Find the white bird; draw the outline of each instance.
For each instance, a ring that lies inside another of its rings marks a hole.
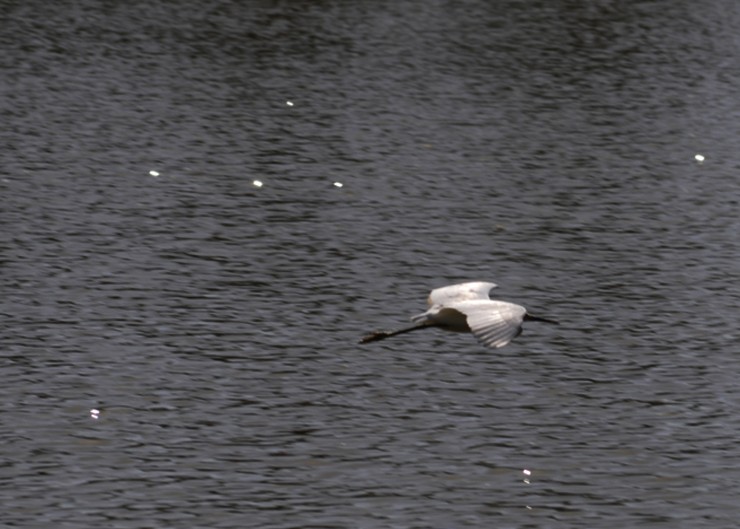
[[[493,348],[499,348],[506,345],[521,333],[523,320],[540,321],[555,324],[559,322],[529,315],[524,307],[508,302],[490,299],[489,292],[498,285],[488,282],[469,282],[434,289],[428,299],[429,308],[426,312],[412,317],[413,326],[391,331],[375,331],[363,337],[359,343],[366,343],[380,340],[400,334],[416,330],[435,327],[454,332],[471,332],[483,345]]]

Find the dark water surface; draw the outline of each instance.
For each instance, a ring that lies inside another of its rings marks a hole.
[[[111,528],[689,528],[737,528],[740,481],[740,335],[738,331],[740,232],[740,4],[733,1],[420,1],[86,2],[5,2],[1,6],[0,150],[0,502],[2,527]],[[358,347],[357,340],[365,331],[402,324],[422,308],[429,289],[465,279],[499,282],[499,296],[561,321],[560,327],[528,325],[523,336],[501,351],[486,351],[469,336],[427,332]]]

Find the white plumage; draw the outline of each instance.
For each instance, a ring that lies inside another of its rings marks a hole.
[[[454,332],[471,332],[483,345],[493,348],[503,347],[521,333],[523,320],[534,320],[555,323],[554,321],[529,315],[524,307],[512,303],[489,299],[489,292],[498,285],[488,282],[469,282],[438,288],[432,291],[428,300],[429,308],[426,312],[412,317],[413,326],[393,331],[379,331],[366,335],[360,342],[365,343],[379,340],[407,332],[424,328],[435,327]]]

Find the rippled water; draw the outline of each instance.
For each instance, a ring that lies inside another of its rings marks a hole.
[[[737,304],[740,104],[740,10],[734,2],[545,2],[529,1],[289,2],[209,3],[26,2],[5,4],[2,9],[0,244],[2,522],[8,527],[492,528],[735,527],[740,474]],[[465,279],[496,281],[500,296],[562,322],[559,327],[532,324],[508,348],[487,352],[471,336],[428,332],[359,347],[357,339],[372,328],[394,328],[422,309],[429,289]]]

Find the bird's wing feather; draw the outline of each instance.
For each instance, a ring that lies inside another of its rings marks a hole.
[[[489,292],[498,285],[494,283],[486,282],[469,282],[438,288],[432,291],[429,297],[428,302],[429,306],[440,305],[447,305],[458,302],[469,300],[489,300]]]
[[[458,303],[455,308],[466,315],[468,324],[473,334],[483,345],[493,348],[499,348],[505,346],[521,332],[521,327],[526,310],[524,307],[508,302],[489,300],[472,300]]]

